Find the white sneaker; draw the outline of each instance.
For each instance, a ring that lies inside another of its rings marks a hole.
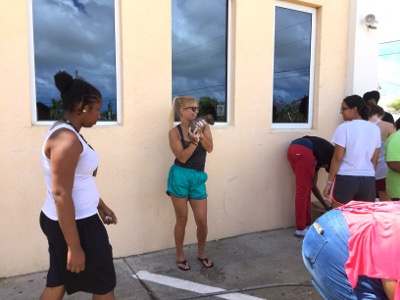
[[[305,229],[301,230],[296,230],[294,234],[295,237],[304,238],[309,228],[307,226]]]

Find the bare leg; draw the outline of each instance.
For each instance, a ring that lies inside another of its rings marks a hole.
[[[206,258],[205,247],[207,237],[208,233],[207,216],[207,198],[202,200],[190,200],[190,204],[192,208],[197,228],[198,251],[198,258],[202,259]],[[208,266],[212,266],[212,262],[210,259],[206,265]]]
[[[386,191],[378,191],[379,200],[382,201],[391,201],[391,200]]]
[[[102,295],[93,294],[93,295],[92,299],[95,300],[113,300],[115,299],[114,295],[114,291],[112,291],[106,294]]]
[[[185,257],[183,249],[183,245],[185,233],[185,229],[187,221],[188,215],[187,198],[178,198],[172,195],[171,197],[174,207],[176,219],[176,223],[174,229],[174,234],[176,250],[176,261],[184,261]]]
[[[42,300],[59,300],[63,299],[65,292],[65,288],[63,284],[62,286],[54,287],[46,287],[43,291],[39,299]]]

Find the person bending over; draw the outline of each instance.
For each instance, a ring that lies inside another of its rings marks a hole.
[[[400,290],[399,286],[400,278],[400,262],[398,258],[400,251],[400,202],[370,202],[352,201],[345,205],[327,212],[315,221],[308,231],[303,241],[302,250],[303,261],[312,278],[312,283],[324,299],[335,300],[378,299],[400,300]]]

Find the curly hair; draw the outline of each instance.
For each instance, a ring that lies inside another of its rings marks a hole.
[[[102,96],[99,90],[84,80],[79,78],[74,78],[69,74],[65,71],[61,71],[54,75],[55,84],[58,90],[60,91],[63,108],[66,112],[67,111],[73,112],[76,107],[76,104],[81,103],[78,114],[82,113],[84,107],[87,105],[90,107],[101,100]]]

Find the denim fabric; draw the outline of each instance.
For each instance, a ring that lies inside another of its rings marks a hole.
[[[365,276],[360,276],[357,285],[353,290],[347,277],[344,266],[349,256],[348,245],[348,241],[350,234],[348,226],[340,210],[331,210],[319,218],[309,229],[304,239],[302,249],[304,263],[312,277],[312,283],[324,299],[330,300],[351,299],[387,299],[383,290],[380,279],[369,278]]]

